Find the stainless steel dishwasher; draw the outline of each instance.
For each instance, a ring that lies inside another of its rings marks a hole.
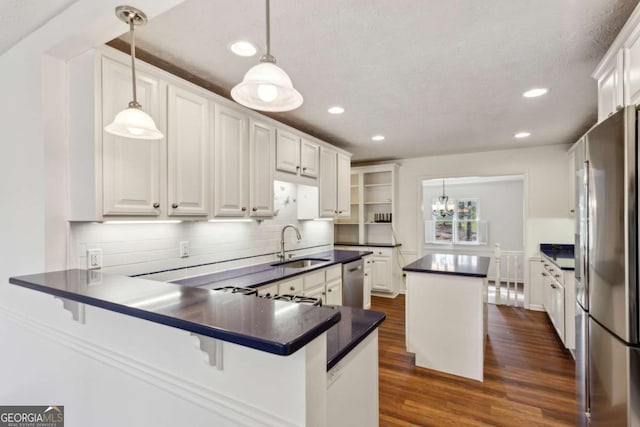
[[[363,260],[359,259],[349,263],[343,264],[343,278],[342,301],[343,305],[352,307],[363,308],[364,296],[364,283]]]

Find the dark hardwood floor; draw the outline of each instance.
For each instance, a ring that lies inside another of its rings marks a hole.
[[[545,313],[504,306],[489,305],[489,335],[486,346],[483,383],[414,366],[413,355],[405,351],[405,298],[401,295],[394,299],[372,297],[372,309],[387,312],[387,318],[379,330],[379,354],[380,426],[570,426],[575,424],[575,395],[574,362],[557,338]]]

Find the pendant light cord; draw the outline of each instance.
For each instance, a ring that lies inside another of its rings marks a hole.
[[[129,22],[131,38],[131,58],[132,78],[133,100],[129,103],[129,107],[134,108],[141,108],[141,105],[137,101],[136,81],[135,58],[135,33],[134,26],[135,15],[129,15]]]
[[[260,62],[267,62],[276,64],[275,58],[271,55],[270,50],[270,0],[266,0],[266,53],[260,58]]]

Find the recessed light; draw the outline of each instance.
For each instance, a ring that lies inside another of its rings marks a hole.
[[[529,137],[531,135],[530,132],[523,131],[515,134],[514,135],[515,138],[520,138],[518,139]]]
[[[374,141],[382,141],[386,138],[382,135],[376,135],[371,138]]]
[[[533,88],[523,93],[523,96],[527,98],[539,97],[547,93],[549,89],[545,88]]]
[[[334,106],[330,108],[329,107],[328,112],[331,114],[341,114],[345,111],[343,107],[338,106]]]
[[[239,40],[229,45],[229,49],[235,54],[239,56],[248,57],[254,56],[257,52],[257,48],[251,43],[247,41]]]

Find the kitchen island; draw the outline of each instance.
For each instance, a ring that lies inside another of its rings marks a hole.
[[[403,268],[407,278],[406,313],[406,341],[407,351],[415,354],[415,365],[481,381],[483,380],[484,349],[487,330],[487,286],[486,279],[490,261],[488,257],[469,255],[432,253],[428,254]]]
[[[167,399],[167,392],[201,409],[180,415],[183,425],[201,425],[204,416],[211,424],[224,425],[323,426],[334,425],[337,418],[361,425],[377,424],[377,411],[358,412],[352,409],[359,405],[377,408],[377,327],[385,318],[385,314],[347,307],[317,307],[155,281],[76,269],[10,278],[12,284],[35,291],[34,300],[42,301],[41,295],[53,296],[62,301],[50,300],[50,311],[40,313],[42,328],[54,317],[67,329],[80,329],[88,344],[74,343],[74,348],[93,353],[117,370],[142,379],[150,386],[145,399]],[[63,308],[72,312],[73,319],[56,316]],[[54,334],[65,333],[59,328]]]

